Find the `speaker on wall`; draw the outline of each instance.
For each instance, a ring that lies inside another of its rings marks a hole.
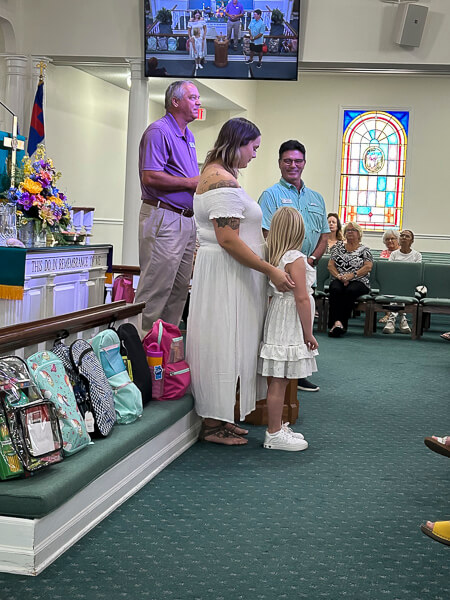
[[[394,42],[400,45],[419,47],[420,45],[428,11],[428,7],[418,4],[407,3],[399,5],[398,10],[394,33]]]

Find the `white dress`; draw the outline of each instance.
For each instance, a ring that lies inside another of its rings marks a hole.
[[[199,244],[194,271],[188,319],[186,352],[191,371],[192,386],[196,411],[201,417],[233,422],[237,380],[240,380],[240,419],[254,410],[256,401],[266,397],[267,387],[265,379],[257,375],[258,348],[261,340],[267,299],[267,281],[265,275],[240,264],[218,244],[212,219],[222,217],[235,217],[240,219],[239,237],[260,257],[264,257],[266,248],[261,228],[262,212],[259,205],[248,196],[242,188],[219,188],[194,196],[194,210]]]
[[[302,326],[297,310],[293,291],[279,292],[270,282],[270,290],[272,297],[265,322],[263,340],[260,349],[260,357],[258,365],[258,372],[266,376],[291,379],[304,378],[317,371],[315,357],[319,351],[309,349],[304,342]],[[312,296],[312,287],[316,278],[316,272],[307,262],[307,257],[301,252],[297,250],[290,250],[284,254],[278,266],[280,270],[285,270],[285,266],[301,257],[306,263],[306,280],[311,306],[311,318],[313,323],[315,307],[314,300]]]

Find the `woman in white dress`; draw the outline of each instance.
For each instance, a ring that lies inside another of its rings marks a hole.
[[[201,65],[204,64],[207,48],[206,43],[206,38],[207,26],[200,10],[195,10],[187,25],[189,40],[189,50],[191,58],[202,68]],[[194,29],[199,29],[199,40],[194,35]]]
[[[248,442],[243,436],[248,432],[234,424],[234,409],[236,401],[236,387],[239,379],[241,420],[254,409],[256,400],[266,397],[266,381],[257,375],[257,358],[266,305],[267,275],[280,291],[287,291],[295,286],[289,276],[264,260],[266,246],[261,230],[262,214],[260,206],[246,194],[237,181],[238,170],[246,167],[255,156],[260,143],[260,132],[254,124],[243,118],[230,119],[223,125],[214,147],[207,155],[194,199],[194,209],[199,244],[193,278],[187,332],[187,359],[190,364],[196,411],[203,419],[200,440],[228,445],[241,445]]]

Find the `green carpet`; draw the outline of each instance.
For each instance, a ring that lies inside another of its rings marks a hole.
[[[419,527],[422,520],[450,519],[449,490],[450,461],[424,447],[423,437],[433,434],[450,434],[449,382],[450,344],[440,339],[438,334],[450,329],[450,319],[433,318],[433,327],[419,342],[399,334],[362,337],[362,319],[354,320],[346,337],[337,340],[319,334],[319,372],[310,379],[322,387],[319,393],[303,393],[300,399],[300,417],[294,428],[303,432],[311,447],[305,452],[291,453],[262,450],[264,427],[251,427],[248,447],[226,448],[211,444],[196,444],[36,578],[0,574],[0,597],[9,600],[109,599],[244,600],[303,599],[448,600],[450,589],[450,548],[423,536]]]

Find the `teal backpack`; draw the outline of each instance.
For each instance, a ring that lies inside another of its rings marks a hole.
[[[108,329],[97,334],[90,342],[95,353],[100,362],[113,391],[114,397],[114,405],[118,424],[128,424],[133,422],[142,416],[143,408],[142,395],[139,389],[131,380],[120,352],[120,340],[116,332],[112,329]]]
[[[60,358],[50,351],[36,352],[26,360],[31,374],[36,386],[41,392],[45,399],[50,400],[55,407],[59,420],[63,441],[64,455],[72,455],[86,447],[91,440],[86,428],[84,420],[78,408],[71,383]]]

